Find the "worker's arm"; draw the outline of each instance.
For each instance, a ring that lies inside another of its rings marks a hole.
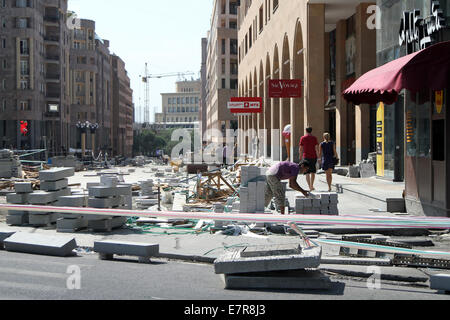
[[[303,189],[301,188],[297,182],[297,176],[295,177],[290,179],[289,181],[289,185],[292,189],[302,193],[305,197],[308,197],[309,193]]]
[[[334,155],[336,158],[339,158],[336,150],[336,145],[337,144],[333,143]]]
[[[299,150],[299,157],[300,163],[303,159],[303,153],[304,149],[302,145],[300,145]]]

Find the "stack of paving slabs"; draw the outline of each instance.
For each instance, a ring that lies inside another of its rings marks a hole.
[[[88,221],[80,214],[67,213],[69,214],[59,214],[56,226],[57,232],[64,233],[73,233],[85,229],[88,225]],[[78,208],[87,207],[88,201],[87,195],[81,194],[74,194],[72,195],[59,197],[57,202],[55,205],[59,207],[67,207]]]
[[[22,205],[28,204],[28,197],[33,191],[32,182],[16,182],[14,187],[15,189],[15,193],[7,194],[7,203],[13,204]],[[29,213],[26,211],[14,211],[10,210],[6,219],[6,224],[13,226],[21,226],[28,225],[29,221]]]
[[[265,198],[266,178],[267,168],[262,168],[254,166],[242,166],[241,169],[241,177],[240,200],[240,213],[265,213]]]
[[[154,191],[153,189],[154,185],[154,181],[151,179],[143,181],[139,181],[139,185],[141,189],[140,192],[140,197],[136,199],[136,203],[137,209],[141,210],[145,210],[153,206],[158,204],[157,195]]]
[[[12,151],[4,149],[0,151],[0,178],[5,178],[10,179],[8,178],[14,177],[21,178],[22,176],[22,168],[21,163],[18,157],[19,156],[14,156]]]
[[[119,184],[119,177],[106,175],[101,177],[101,183],[97,186],[89,186],[88,191],[89,195],[88,204],[89,208],[110,209],[120,209],[131,210],[132,206],[131,202],[132,196],[132,185]],[[109,232],[113,229],[122,227],[127,221],[126,217],[107,216],[97,215],[91,215],[83,217],[88,220],[88,228],[96,232]]]
[[[321,194],[315,194],[308,198],[302,196],[296,197],[296,214],[311,215],[332,215],[334,216],[339,215],[338,204],[338,193],[323,193]]]
[[[49,170],[44,170],[39,172],[40,186],[40,190],[28,195],[28,203],[32,205],[41,206],[53,206],[57,204],[59,197],[70,196],[72,191],[68,187],[68,178],[74,175],[75,169],[73,168],[53,168]],[[48,227],[56,223],[59,216],[57,213],[36,213],[29,213],[29,224],[38,227]]]
[[[225,289],[250,289],[254,290],[259,289],[299,289],[303,290],[308,289],[329,289],[332,284],[329,278],[323,274],[317,269],[320,264],[322,250],[319,246],[305,248],[298,244],[289,244],[249,247],[228,251],[214,261],[215,273],[224,275]]]

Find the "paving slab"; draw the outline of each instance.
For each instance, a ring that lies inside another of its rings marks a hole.
[[[246,258],[241,256],[242,250],[236,250],[225,253],[216,260],[214,264],[216,274],[231,274],[256,272],[279,271],[294,270],[316,268],[320,265],[321,253],[321,247],[315,247],[308,249],[303,249],[301,254],[286,255],[278,256],[250,257]]]
[[[443,291],[447,293],[448,295],[450,292],[450,274],[434,274],[436,275],[431,275],[430,280],[430,288],[434,290]]]
[[[159,245],[157,244],[142,243],[125,241],[109,240],[105,240],[101,241],[96,241],[94,244],[94,251],[100,254],[100,259],[112,259],[114,255],[129,256],[136,256],[142,258],[140,261],[144,262],[148,262],[150,257],[156,257],[159,253]]]
[[[271,245],[273,246],[250,247],[246,247],[241,253],[241,257],[245,258],[252,257],[280,256],[287,255],[296,255],[301,254],[302,250],[300,245]]]
[[[88,224],[88,221],[80,217],[76,217],[78,218],[61,218],[57,220],[56,228],[58,233],[72,233],[87,228]]]
[[[55,181],[41,181],[40,186],[40,190],[47,191],[58,191],[60,190],[68,187],[68,179],[66,178],[63,179]]]
[[[330,289],[333,284],[329,277],[318,271],[295,270],[297,271],[257,273],[245,274],[224,275],[225,289],[268,289],[281,290],[285,289],[292,290],[323,290]]]
[[[32,183],[30,182],[17,182],[14,184],[14,188],[16,192],[17,193],[32,193],[33,191]]]
[[[62,180],[62,179],[74,176],[75,172],[75,168],[53,168],[49,170],[44,170],[39,172],[39,178],[41,181],[55,181]]]
[[[12,235],[16,233],[13,231],[0,230],[0,250],[3,249],[4,246],[3,245],[4,240],[12,236]]]
[[[6,195],[6,199],[7,203],[12,204],[27,204],[28,200],[29,194],[25,193],[10,193]]]
[[[77,246],[75,238],[70,237],[52,236],[19,232],[18,232],[13,235],[4,241],[5,249],[8,251],[55,256],[65,257],[73,254],[73,251]]]
[[[56,205],[58,206],[67,207],[86,207],[88,203],[88,197],[83,195],[73,195],[69,196],[65,196],[59,197]]]

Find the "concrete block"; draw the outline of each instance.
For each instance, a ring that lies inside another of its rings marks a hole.
[[[112,227],[112,218],[107,218],[103,217],[103,220],[88,220],[88,229],[90,229],[94,231],[95,232],[111,232],[113,228]]]
[[[78,231],[87,228],[88,224],[87,220],[84,219],[80,217],[76,217],[78,218],[70,218],[72,219],[65,218],[61,218],[57,220],[57,232],[64,233],[70,233]]]
[[[10,237],[14,234],[15,234],[15,231],[4,231],[0,230],[0,249],[1,251],[4,247],[3,243],[4,241],[5,240]]]
[[[435,275],[431,275],[430,280],[430,288],[434,290],[445,291],[443,292],[450,293],[450,274],[437,274]]]
[[[399,198],[398,199],[392,198],[388,198],[387,200],[386,198],[387,206],[387,212],[394,213],[406,213],[406,204],[405,199]]]
[[[26,215],[8,215],[6,218],[6,224],[10,226],[22,226],[27,225],[29,221],[28,216],[29,218],[28,214]]]
[[[44,170],[39,172],[39,179],[42,181],[55,181],[62,180],[62,179],[74,176],[75,172],[75,168],[53,168],[49,170]]]
[[[62,189],[64,189],[68,187],[68,179],[66,178],[64,179],[63,179],[55,181],[41,181],[40,188],[40,190],[47,191],[58,191]]]
[[[321,253],[321,247],[316,247],[314,248],[303,250],[301,254],[275,256],[253,257],[246,258],[241,256],[242,250],[231,251],[225,253],[214,262],[215,272],[217,274],[234,274],[256,272],[295,270],[303,269],[316,268],[320,265]]]
[[[43,227],[44,226],[50,226],[56,222],[58,218],[58,214],[52,213],[46,213],[42,214],[30,214],[29,217],[29,224],[33,226],[39,227],[39,226]]]
[[[73,251],[77,246],[75,238],[69,237],[52,236],[37,234],[23,233],[19,232],[4,240],[4,248],[8,251],[55,256],[65,257],[73,254]]]
[[[88,197],[83,195],[72,195],[70,196],[63,196],[59,197],[56,206],[67,207],[86,207],[88,203]]]
[[[88,206],[92,208],[112,208],[120,206],[120,197],[113,197],[109,198],[89,198],[88,201]]]
[[[331,282],[330,278],[319,271],[314,270],[310,271],[302,270],[297,270],[293,271],[285,271],[261,273],[241,274],[225,275],[224,277],[226,289],[254,289],[293,290],[326,290],[331,288],[333,283]]]
[[[28,198],[29,194],[25,193],[10,193],[6,195],[6,199],[7,203],[12,204],[27,204],[28,202]]]
[[[28,201],[30,204],[37,205],[46,205],[55,202],[57,199],[57,193],[53,192],[39,191],[28,195]]]
[[[120,241],[114,240],[105,240],[103,241],[98,241],[94,242],[94,251],[101,254],[106,255],[110,257],[114,255],[129,256],[135,256],[139,257],[148,258],[156,256],[159,254],[159,244],[151,244],[131,242]]]
[[[15,192],[18,193],[32,193],[33,191],[32,183],[30,182],[17,182],[14,184]]]
[[[119,183],[119,178],[115,175],[102,175],[100,179],[100,183],[102,186],[111,187],[117,187],[117,186]]]

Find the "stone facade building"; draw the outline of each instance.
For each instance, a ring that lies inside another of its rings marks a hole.
[[[238,0],[215,0],[211,21],[211,27],[208,36],[206,72],[206,130],[214,129],[219,130],[225,133],[225,130],[230,128],[237,129],[237,118],[227,109],[227,104],[230,99],[237,96],[238,92],[238,63],[237,16]]]
[[[263,97],[263,113],[239,117],[239,128],[245,131],[254,130],[262,142],[261,155],[277,161],[287,159],[287,152],[281,132],[286,125],[291,124],[291,160],[299,161],[299,141],[308,126],[313,127],[315,135],[320,141],[324,132],[330,132],[337,145],[337,149],[342,164],[353,164],[367,158],[368,154],[376,149],[371,129],[376,125],[376,106],[352,106],[342,98],[340,92],[349,86],[360,75],[376,66],[376,28],[367,23],[371,17],[370,6],[375,4],[362,1],[350,0],[335,1],[329,0],[244,0],[240,2],[238,23],[239,59],[239,97]],[[301,80],[303,84],[301,98],[269,98],[268,87],[270,79],[291,80]],[[242,153],[249,153],[251,142],[255,138],[251,135],[241,135],[238,142]]]

